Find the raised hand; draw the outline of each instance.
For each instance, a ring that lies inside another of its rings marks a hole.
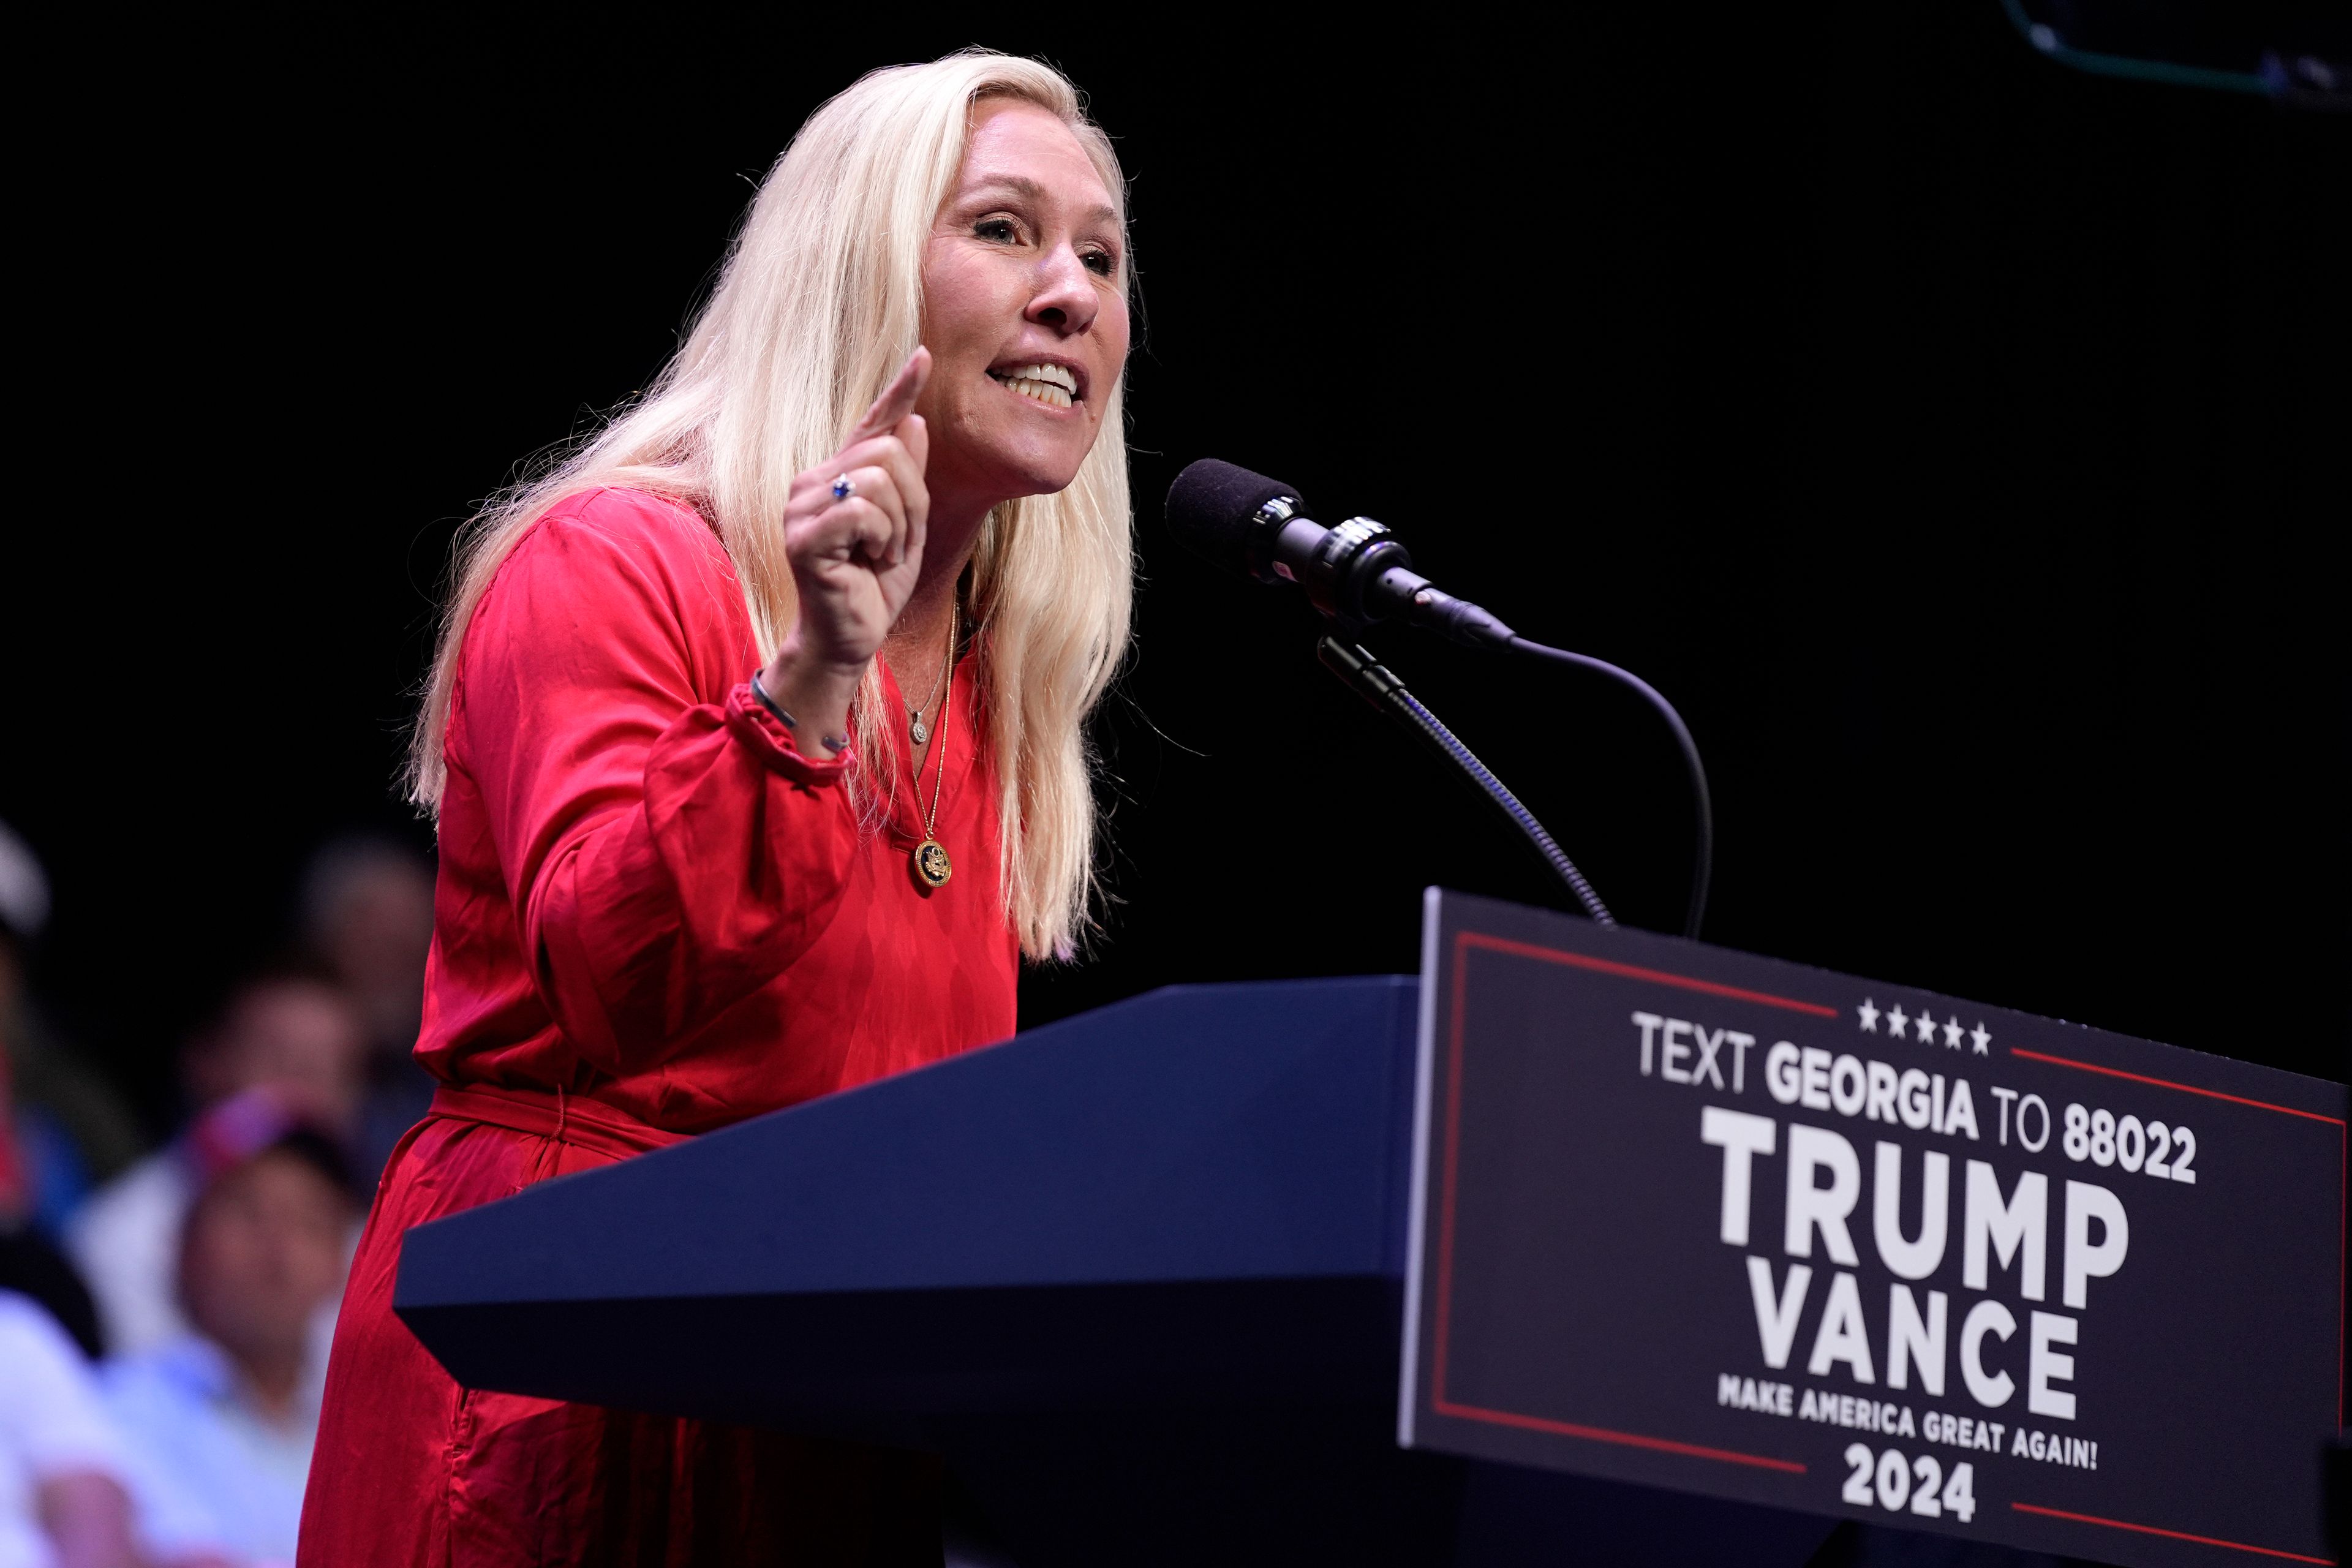
[[[783,520],[786,552],[798,591],[799,619],[761,676],[762,688],[799,722],[798,744],[813,755],[825,755],[818,737],[844,733],[851,698],[919,582],[929,501],[924,481],[929,440],[923,418],[911,412],[930,370],[930,355],[919,346],[833,458],[794,477]]]

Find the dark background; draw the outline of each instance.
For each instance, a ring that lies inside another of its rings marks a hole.
[[[430,845],[392,784],[453,527],[529,453],[584,427],[662,364],[755,183],[811,108],[865,68],[977,41],[1054,58],[1087,89],[1128,163],[1145,317],[1129,396],[1141,569],[1136,654],[1100,724],[1114,806],[1108,926],[1091,963],[1029,977],[1025,1023],[1174,981],[1412,969],[1424,883],[1556,902],[1533,864],[1313,661],[1307,611],[1177,553],[1158,501],[1184,461],[1216,453],[1292,479],[1330,521],[1366,510],[1401,529],[1427,574],[1533,634],[1639,669],[1682,706],[1713,771],[1720,842],[1707,940],[2338,1078],[2352,1019],[2347,583],[2347,223],[2352,118],[2290,114],[2257,99],[2083,76],[2034,56],[1990,2],[1836,18],[1647,16],[1288,39],[1200,14],[811,29],[648,15],[594,40],[571,22],[93,38],[45,58],[71,110],[22,145],[26,369],[19,506],[1,554],[9,615],[0,808],[47,860],[59,904],[36,976],[51,1010],[159,1118],[173,1043],[231,974],[278,940],[302,858],[331,833],[372,826]],[[1678,927],[1689,856],[1686,796],[1673,752],[1640,707],[1595,680],[1504,664],[1397,633],[1369,639],[1533,805],[1630,924]]]

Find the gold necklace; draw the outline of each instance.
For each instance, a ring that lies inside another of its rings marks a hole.
[[[952,616],[946,663],[941,680],[942,693],[937,746],[939,760],[932,799],[924,826],[925,837],[913,851],[912,868],[921,883],[933,889],[945,887],[953,874],[950,853],[937,838],[937,820],[943,794],[948,718],[952,700],[952,666],[958,629],[956,619]],[[917,743],[922,740],[918,723]]]

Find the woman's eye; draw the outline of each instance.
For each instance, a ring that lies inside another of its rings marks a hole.
[[[1099,276],[1109,277],[1116,273],[1116,259],[1108,251],[1096,250],[1086,253],[1083,258],[1084,266]]]
[[[1018,237],[1015,223],[1008,218],[987,218],[975,225],[974,232],[977,237],[1003,243],[1013,243]]]

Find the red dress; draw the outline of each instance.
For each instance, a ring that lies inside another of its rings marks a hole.
[[[387,1165],[354,1263],[334,1342],[299,1539],[305,1568],[363,1565],[939,1562],[926,1474],[887,1453],[709,1424],[460,1389],[390,1311],[401,1238],[407,1227],[568,1173],[954,1054],[1013,1032],[1018,947],[1001,904],[994,777],[982,756],[971,660],[956,668],[938,835],[955,858],[948,887],[919,890],[908,865],[921,826],[905,747],[891,817],[861,829],[837,763],[806,760],[747,686],[759,659],[743,596],[718,537],[693,510],[637,492],[606,488],[565,500],[533,527],[501,566],[466,632],[446,740],[436,927],[416,1057],[446,1087]]]

